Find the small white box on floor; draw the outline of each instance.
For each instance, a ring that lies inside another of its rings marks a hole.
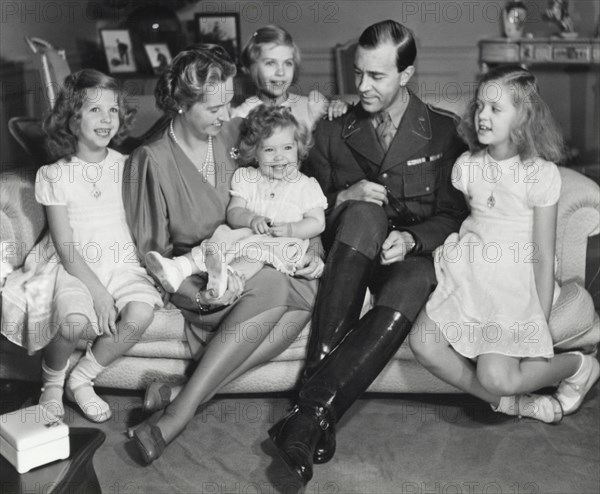
[[[0,454],[10,462],[20,474],[27,472],[31,469],[57,460],[65,459],[70,455],[69,427],[57,418],[43,406],[36,405],[5,414],[0,416]]]

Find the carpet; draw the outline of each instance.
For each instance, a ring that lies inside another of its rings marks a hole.
[[[328,464],[315,466],[314,480],[305,488],[306,494],[343,494],[366,493],[389,494],[546,494],[594,494],[599,492],[600,478],[600,398],[597,384],[578,412],[555,425],[497,414],[481,401],[465,395],[368,395],[357,403],[338,425],[338,453]],[[233,494],[290,494],[298,492],[299,486],[289,479],[285,468],[266,439],[268,428],[285,414],[290,402],[287,396],[220,396],[201,408],[187,428],[167,449],[161,458],[149,466],[143,466],[133,444],[125,435],[126,425],[140,421],[141,394],[99,390],[114,410],[112,420],[98,426],[107,434],[107,440],[96,453],[94,463],[104,492],[112,494],[169,493]],[[74,426],[93,426],[69,406],[65,422]]]

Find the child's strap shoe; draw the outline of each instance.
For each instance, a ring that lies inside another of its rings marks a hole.
[[[62,419],[65,413],[63,403],[63,395],[65,378],[69,365],[68,360],[64,369],[56,370],[49,367],[43,359],[42,364],[42,378],[43,386],[41,389],[42,392],[39,399],[39,404],[43,406],[53,414],[57,418]]]
[[[491,408],[495,411],[518,417],[529,417],[547,423],[555,424],[561,421],[563,416],[563,411],[560,402],[552,396],[547,395],[527,394],[500,397],[500,404],[496,407],[491,404]]]
[[[78,405],[89,420],[99,423],[107,421],[112,415],[109,405],[94,392],[93,383],[93,379],[105,369],[96,360],[89,346],[86,354],[79,361],[67,380],[66,391],[67,398]]]
[[[556,399],[560,402],[566,416],[567,415],[574,413],[581,405],[586,395],[596,382],[600,376],[600,365],[595,357],[589,355],[585,355],[580,352],[567,352],[573,354],[578,354],[581,358],[581,363],[577,371],[571,376],[563,380],[560,384],[555,394]]]

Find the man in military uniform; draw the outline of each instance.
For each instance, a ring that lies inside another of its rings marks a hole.
[[[468,211],[464,199],[451,183],[451,171],[456,158],[467,148],[456,133],[456,123],[450,114],[427,106],[406,87],[414,72],[416,45],[412,33],[399,23],[389,20],[369,26],[360,37],[355,58],[355,76],[360,102],[338,120],[321,122],[316,130],[315,145],[302,171],[317,179],[328,197],[327,226],[322,238],[328,254],[314,312],[305,369],[297,406],[269,432],[282,457],[299,480],[306,482],[312,477],[312,464],[328,462],[335,450],[334,424],[369,386],[397,351],[436,283],[431,253],[453,232],[457,231]],[[360,312],[367,287],[374,295],[374,307],[359,320]]]

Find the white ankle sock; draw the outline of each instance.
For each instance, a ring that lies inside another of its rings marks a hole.
[[[86,354],[80,360],[71,373],[67,382],[67,395],[71,400],[76,402],[85,414],[87,418],[95,422],[103,422],[109,419],[112,415],[109,405],[94,392],[93,385],[93,381],[106,367],[101,366],[96,360],[92,352],[91,347],[88,347]]]
[[[45,360],[42,360],[42,380],[43,382],[42,393],[39,400],[39,404],[45,406],[48,411],[58,418],[64,417],[63,395],[65,378],[69,365],[69,360],[63,370],[56,370],[52,369],[46,364]]]

